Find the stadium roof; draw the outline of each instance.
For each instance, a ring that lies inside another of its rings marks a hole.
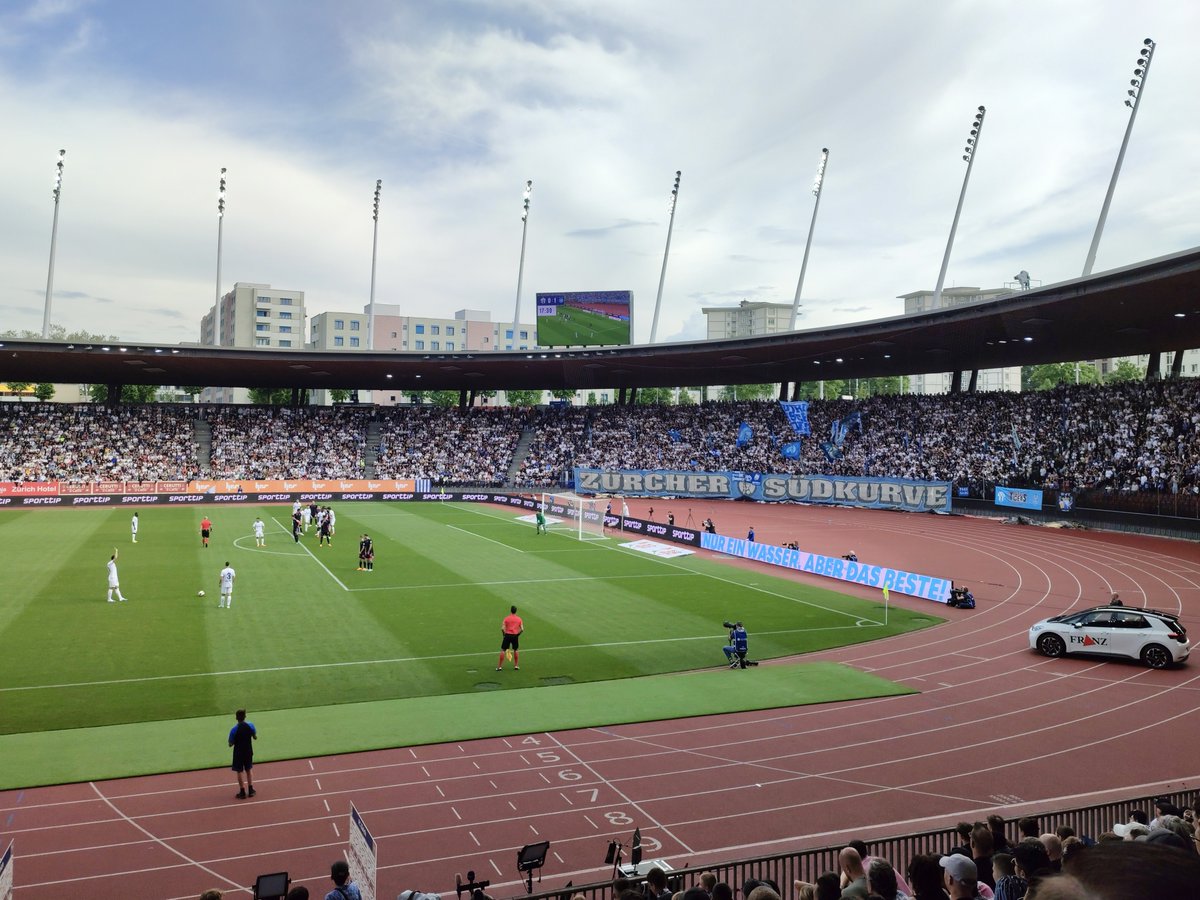
[[[245,349],[141,344],[72,344],[35,340],[0,340],[0,380],[37,382],[411,390],[508,389],[576,389],[761,383],[930,373],[1113,357],[1200,347],[1200,248],[1131,266],[970,305],[921,314],[745,339],[643,345],[612,349],[541,350],[516,352],[355,352]]]

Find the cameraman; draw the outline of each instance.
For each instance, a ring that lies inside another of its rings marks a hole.
[[[722,648],[731,669],[746,668],[747,664],[746,659],[748,652],[748,635],[743,625],[740,621],[733,623],[727,621],[722,624],[729,629],[729,645]]]

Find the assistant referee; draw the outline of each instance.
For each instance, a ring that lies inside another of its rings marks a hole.
[[[506,651],[511,649],[514,666],[514,670],[519,670],[519,637],[523,630],[523,621],[517,614],[517,608],[514,604],[510,609],[510,614],[503,619],[502,626],[502,643],[497,667],[497,671],[501,671],[504,663]]]

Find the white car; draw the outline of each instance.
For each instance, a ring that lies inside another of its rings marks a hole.
[[[1060,615],[1037,622],[1029,629],[1029,647],[1047,656],[1056,657],[1071,654],[1126,657],[1140,660],[1151,668],[1161,669],[1186,660],[1190,652],[1190,644],[1186,630],[1176,615],[1157,610],[1115,606],[1101,606],[1077,612]]]

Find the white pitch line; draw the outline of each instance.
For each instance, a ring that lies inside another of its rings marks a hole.
[[[454,588],[571,582],[578,582],[660,578],[676,578],[692,576],[705,577],[700,573],[691,573],[683,571],[668,573],[648,573],[627,575],[574,576],[557,578],[542,578],[481,582],[473,581],[415,585],[411,584],[362,588],[346,588],[350,592],[427,590],[445,588]]]
[[[523,549],[489,538],[483,536],[462,528],[452,525],[444,525],[444,527],[459,531],[470,536],[496,544],[519,553],[525,553]]]
[[[280,672],[420,662],[436,660],[486,657],[490,659],[495,651],[493,650],[424,656],[397,657],[269,667],[149,676],[95,681],[0,687],[0,694],[15,692],[154,682],[240,675],[269,674]],[[562,645],[540,648],[533,652],[571,650],[590,648],[623,647],[696,641],[714,641],[722,638],[708,634],[688,637],[653,638],[636,641],[616,641],[600,643]],[[788,629],[766,632],[755,632],[759,636],[846,630],[854,625],[820,628]]]
[[[330,576],[345,592],[350,590],[326,565],[319,560],[303,542],[298,542],[298,545]],[[271,520],[283,527],[273,516]]]

